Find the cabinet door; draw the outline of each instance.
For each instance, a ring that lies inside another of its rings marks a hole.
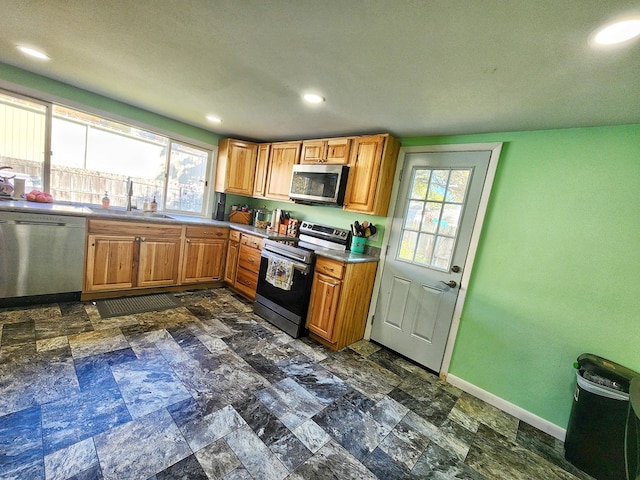
[[[300,163],[304,164],[307,163],[321,163],[325,160],[326,156],[327,142],[323,140],[309,140],[307,141],[303,141],[302,146]]]
[[[254,197],[264,197],[267,178],[270,149],[270,144],[260,144],[258,147],[257,160],[255,174],[253,194]]]
[[[384,137],[380,136],[368,136],[357,139],[351,159],[348,181],[348,188],[345,196],[344,207],[345,210],[362,212],[371,212],[373,208],[384,141]]]
[[[182,275],[182,283],[193,283],[217,281],[222,279],[223,262],[225,258],[225,240],[217,240],[202,238],[187,238],[185,242]]]
[[[286,142],[280,143],[272,144],[268,170],[269,170],[265,194],[265,197],[280,200],[288,200],[293,168],[293,165],[299,163],[301,147],[301,142]]]
[[[312,332],[330,342],[334,342],[334,335],[336,316],[341,288],[341,282],[331,277],[317,273],[314,276],[307,319],[307,328]]]
[[[137,241],[135,236],[123,236],[89,235],[85,274],[85,291],[91,292],[109,290],[129,289],[135,286],[135,277],[137,248]]]
[[[236,194],[252,196],[253,190],[256,162],[257,145],[252,143],[231,139],[223,139],[220,143],[218,158],[216,185],[216,190]]]
[[[137,284],[138,287],[152,287],[159,286],[174,285],[178,283],[178,267],[181,241],[180,239],[164,238],[140,237],[140,243],[139,262]]]
[[[349,163],[351,147],[351,138],[336,138],[327,140],[327,145],[325,159],[327,164],[343,164],[345,165]]]
[[[238,260],[239,244],[238,242],[230,241],[228,247],[226,257],[224,277],[224,282],[230,286],[234,286],[236,280],[237,264]]]

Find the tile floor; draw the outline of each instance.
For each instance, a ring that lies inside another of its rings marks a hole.
[[[562,460],[562,443],[446,383],[382,347],[363,341],[334,354],[308,339],[294,340],[253,314],[250,305],[223,288],[179,294],[183,306],[170,310],[103,319],[90,301],[0,310],[0,479],[377,479],[560,479],[589,478]]]

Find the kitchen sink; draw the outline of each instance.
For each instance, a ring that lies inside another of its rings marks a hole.
[[[117,209],[112,208],[106,209],[99,207],[89,207],[91,211],[102,214],[110,215],[115,216],[120,216],[142,218],[170,219],[173,219],[173,217],[162,213],[152,212],[146,212],[135,210],[127,211],[123,209]]]

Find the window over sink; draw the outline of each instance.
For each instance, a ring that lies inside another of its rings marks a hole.
[[[211,189],[207,188],[211,169],[212,150],[193,145],[138,127],[64,106],[40,101],[6,92],[0,92],[0,166],[12,166],[13,172],[28,175],[27,191],[33,188],[47,190],[56,200],[99,205],[106,191],[113,206],[125,206],[127,201],[127,178],[133,181],[133,204],[142,209],[145,202],[150,203],[154,197],[160,210],[199,215],[207,214],[206,206],[210,204],[208,196]],[[46,155],[46,133],[50,133],[50,155]]]

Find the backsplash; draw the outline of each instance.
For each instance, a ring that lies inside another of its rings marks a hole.
[[[387,218],[383,217],[364,215],[360,213],[351,212],[347,212],[338,207],[330,207],[311,205],[306,205],[289,202],[284,202],[227,194],[225,211],[227,218],[231,210],[231,205],[246,205],[252,209],[260,209],[265,208],[268,210],[281,209],[290,212],[292,218],[303,220],[307,220],[319,223],[350,230],[352,224],[356,220],[360,222],[366,220],[370,223],[376,226],[377,232],[376,236],[367,239],[367,243],[365,248],[365,252],[371,251],[371,255],[379,256],[379,252],[384,234],[385,225]],[[377,253],[373,253],[373,249],[377,249]]]

